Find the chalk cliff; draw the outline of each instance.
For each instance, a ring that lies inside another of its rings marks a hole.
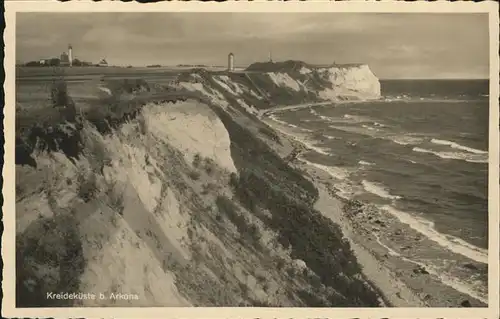
[[[359,99],[363,100],[380,98],[381,93],[380,88],[380,82],[370,69],[368,65],[363,64],[335,65],[324,67],[313,66],[300,61],[287,61],[279,63],[257,63],[247,67],[249,72],[247,77],[252,84],[258,86],[265,91],[276,89],[287,90],[288,94],[297,95],[306,95],[309,99],[326,101],[330,100],[335,101],[347,99]],[[275,93],[270,95],[275,97],[280,95]],[[275,101],[279,104],[279,100]]]

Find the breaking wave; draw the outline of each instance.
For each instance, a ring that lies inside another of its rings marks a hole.
[[[392,136],[394,137],[390,137],[390,140],[397,144],[402,145],[413,145],[420,144],[423,140],[424,139],[415,137],[407,136]]]
[[[366,191],[370,193],[378,196],[382,198],[394,200],[402,198],[400,196],[396,196],[392,195],[388,192],[384,186],[365,180],[363,180],[362,183],[363,187]]]
[[[450,148],[459,149],[468,152],[476,154],[487,154],[488,152],[464,146],[455,142],[451,141],[436,139],[432,139],[431,142],[435,144],[442,145],[446,145],[452,147]]]
[[[328,148],[322,148],[315,145],[305,137],[304,136],[300,137],[297,136],[297,134],[293,134],[285,130],[278,127],[273,127],[277,130],[295,140],[301,143],[308,149],[316,152],[320,154],[328,156],[332,155],[332,154]],[[269,118],[274,121],[284,126],[286,126],[294,128],[298,128],[298,127],[294,125],[278,119],[273,115],[272,114]],[[309,131],[311,130],[306,130]]]
[[[443,247],[455,253],[460,254],[478,262],[488,264],[488,253],[487,249],[483,249],[475,246],[457,237],[443,234],[437,231],[434,226],[434,222],[424,219],[396,209],[394,207],[387,205],[380,207],[389,213],[399,219],[399,221],[408,225],[412,228]]]
[[[389,255],[398,257],[406,261],[419,266],[423,267],[431,274],[439,278],[442,283],[472,297],[482,301],[486,304],[488,303],[487,299],[487,295],[481,292],[476,291],[472,285],[464,282],[456,278],[450,276],[444,273],[440,270],[435,267],[435,266],[407,258],[403,256],[399,253],[395,251],[391,248],[384,244],[376,234],[375,237],[378,244],[387,249]]]
[[[349,174],[348,172],[340,168],[333,166],[329,166],[316,163],[307,160],[300,157],[299,160],[326,172],[331,176],[339,180],[344,180],[348,178]]]
[[[357,163],[361,165],[370,166],[374,165],[376,164],[365,161],[361,160]]]
[[[430,150],[418,147],[414,147],[412,150],[415,152],[432,154],[443,159],[447,159],[462,160],[467,162],[476,163],[488,163],[488,157],[483,154],[475,154],[460,152],[442,152]]]
[[[282,125],[286,126],[299,130],[306,132],[313,132],[312,130],[304,128],[298,126],[284,121],[277,118],[276,115],[273,115],[269,116],[270,119]]]

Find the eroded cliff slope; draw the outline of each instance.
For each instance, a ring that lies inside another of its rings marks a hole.
[[[255,116],[256,110],[274,104],[298,103],[354,95],[376,98],[377,84],[354,84],[361,78],[352,73],[317,69],[303,79],[319,77],[322,91],[286,72],[256,72],[252,74],[214,74],[199,70],[180,75],[175,88],[157,88],[145,83],[113,82],[102,84],[104,95],[94,102],[96,106],[82,111],[66,93],[62,108],[53,109],[46,121],[30,121],[29,114],[16,118],[20,130],[16,139],[16,168],[17,306],[66,306],[75,304],[91,306],[378,306],[381,302],[380,297],[364,277],[340,228],[312,207],[319,193],[312,184],[283,160],[281,155],[292,149],[290,141],[283,139]],[[109,299],[47,300],[47,292],[104,293]],[[345,86],[338,78],[345,77]]]

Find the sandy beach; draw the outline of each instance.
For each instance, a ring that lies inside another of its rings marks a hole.
[[[365,202],[355,215],[344,208],[349,201],[338,194],[335,185],[335,178],[326,171],[311,164],[299,156],[291,165],[303,171],[306,177],[312,181],[318,189],[320,196],[314,207],[340,226],[344,234],[348,239],[359,263],[362,267],[364,275],[384,296],[385,302],[389,307],[434,307],[446,305],[446,307],[485,307],[487,302],[487,291],[483,296],[469,290],[466,286],[447,278],[427,267],[419,264],[410,259],[414,253],[425,254],[429,259],[444,260],[452,254],[456,257],[455,253],[442,248],[433,241],[419,233],[408,224],[402,222],[388,212],[380,212]],[[288,140],[294,147],[307,151],[312,150],[302,130],[289,127],[265,117],[263,121],[280,133],[282,139]],[[484,265],[475,262],[469,258],[463,257],[463,266],[457,271],[469,271],[473,272]],[[390,247],[400,247],[395,249]]]
[[[284,106],[280,106],[269,109],[263,110],[259,112],[259,117],[267,116],[277,112],[293,110],[310,107],[312,106],[327,105],[332,103],[330,102],[313,102],[311,103],[305,103],[301,104]]]
[[[322,106],[331,105],[332,103],[339,104],[350,104],[363,103],[363,100],[352,100],[338,99],[337,101],[315,102],[298,104],[294,105],[279,106],[264,110],[260,111],[258,115],[261,118],[265,116],[269,116],[275,113],[280,112],[286,111],[295,110],[306,108],[314,106]]]

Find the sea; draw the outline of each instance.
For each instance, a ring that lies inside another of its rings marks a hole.
[[[478,262],[487,263],[488,229],[488,144],[489,109],[489,80],[381,80],[382,99],[375,101],[326,105],[286,111],[271,115],[272,119],[301,132],[302,139],[310,149],[301,159],[327,171],[333,177],[340,196],[372,203],[393,214],[427,237],[444,247]]]

